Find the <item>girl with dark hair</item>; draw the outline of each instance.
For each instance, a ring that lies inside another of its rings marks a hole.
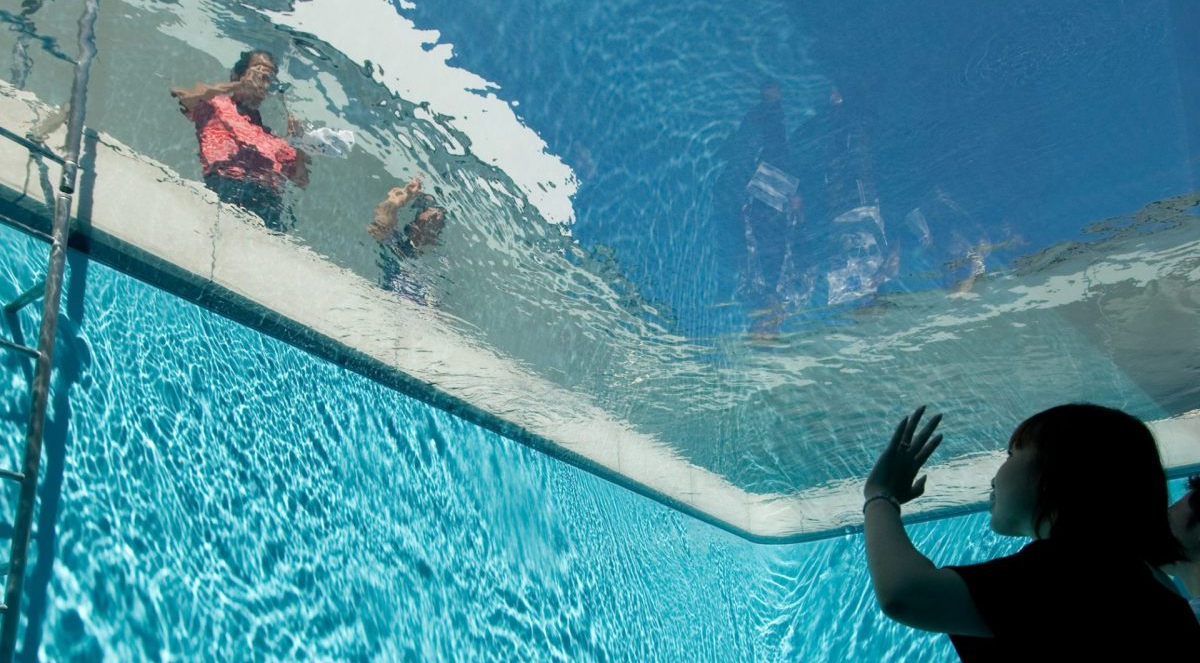
[[[421,178],[413,177],[406,185],[391,188],[385,199],[376,206],[374,218],[366,230],[380,245],[379,263],[382,273],[381,286],[419,304],[430,305],[435,302],[427,285],[412,269],[413,262],[433,246],[439,243],[446,219],[446,209],[436,204],[434,196],[423,192]],[[407,206],[414,210],[413,220],[399,229],[399,211]]]
[[[1163,566],[1163,571],[1177,578],[1184,590],[1190,597],[1189,604],[1200,621],[1200,475],[1194,475],[1187,481],[1187,492],[1168,509],[1168,516],[1173,533],[1182,546],[1185,559]]]
[[[1007,458],[992,480],[991,524],[1001,535],[1029,537],[1034,540],[1015,554],[976,565],[939,568],[915,549],[900,520],[900,505],[924,494],[925,478],[916,476],[943,438],[933,434],[941,418],[938,414],[917,432],[925,408],[902,420],[864,485],[864,520],[868,564],[875,593],[886,616],[911,627],[948,634],[962,661],[1099,660],[1136,653],[1143,661],[1194,650],[1200,642],[1200,624],[1159,567],[1181,560],[1184,554],[1168,523],[1166,479],[1153,435],[1143,423],[1120,411],[1088,404],[1069,404],[1046,410],[1020,424],[1010,439]]]

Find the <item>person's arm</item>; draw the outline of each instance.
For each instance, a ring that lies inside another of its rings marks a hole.
[[[373,219],[366,231],[378,242],[384,242],[393,232],[397,223],[397,212],[400,206],[393,203],[390,192],[389,197],[376,206]]]
[[[941,442],[942,435],[932,436],[941,416],[934,417],[914,439],[913,434],[924,411],[922,407],[901,422],[888,446],[878,460],[865,485],[864,528],[868,566],[876,596],[884,613],[900,623],[923,630],[969,636],[990,637],[992,632],[980,614],[963,579],[954,570],[938,568],[914,547],[901,521],[898,504],[909,501],[924,493],[925,477],[914,480],[916,473]],[[881,494],[889,497],[873,499]]]
[[[311,159],[308,153],[300,149],[294,149],[296,153],[296,157],[287,175],[291,181],[302,189],[308,186],[310,178],[308,169]],[[286,135],[291,138],[298,138],[304,134],[304,126],[302,122],[288,111]]]
[[[296,157],[289,176],[291,181],[302,189],[307,187],[309,183],[309,175],[308,166],[310,159],[309,155],[302,150],[296,149]]]
[[[231,95],[241,85],[241,81],[231,81],[223,83],[212,84],[198,83],[190,88],[177,87],[171,89],[171,95],[177,99],[182,113],[189,119],[193,119],[193,113],[199,104],[221,95]]]
[[[367,228],[368,233],[378,242],[384,242],[393,232],[398,222],[397,215],[398,210],[408,204],[416,193],[421,190],[421,181],[414,176],[404,187],[393,187],[388,193],[387,197],[376,206],[373,220]]]

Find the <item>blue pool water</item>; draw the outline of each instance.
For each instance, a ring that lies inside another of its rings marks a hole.
[[[363,229],[389,187],[419,172],[450,214],[441,245],[408,267],[459,336],[590,402],[647,439],[752,494],[795,493],[861,477],[871,465],[877,424],[918,399],[940,404],[958,427],[943,448],[947,461],[995,450],[1007,430],[1029,412],[1069,397],[1111,403],[1152,421],[1197,409],[1195,344],[1188,339],[1194,277],[1184,268],[1158,274],[1152,289],[1125,263],[1164,264],[1129,238],[1146,234],[1161,250],[1195,239],[1196,58],[1186,36],[1200,20],[1181,3],[1111,4],[1025,2],[969,12],[949,2],[923,5],[761,2],[733,9],[720,2],[586,3],[546,0],[481,4],[467,13],[451,2],[274,2],[113,0],[96,27],[100,51],[90,88],[88,124],[164,166],[168,180],[200,180],[193,130],[165,91],[223,77],[240,50],[259,46],[276,52],[287,92],[263,105],[265,121],[279,129],[286,109],[315,124],[355,130],[359,141],[348,159],[317,158],[309,187],[286,192],[298,220],[288,239],[373,283],[380,283],[379,248]],[[77,11],[66,3],[35,3],[4,13],[0,71],[49,104],[64,102]],[[1179,354],[1148,362],[1137,321],[1175,314],[1176,337],[1154,342]],[[748,193],[762,164],[778,169],[797,195],[772,198],[781,210]],[[778,105],[762,99],[768,81],[778,86]],[[1062,290],[1057,269],[1085,287]],[[1013,382],[1009,364],[1020,364],[1025,379]]]
[[[900,269],[891,289],[924,289],[962,277],[962,271],[943,265],[982,243],[999,245],[987,259],[989,271],[1003,270],[1012,258],[1064,240],[1079,240],[1086,224],[1192,188],[1197,183],[1188,138],[1200,134],[1200,119],[1170,102],[1199,77],[1188,43],[1196,18],[1164,1],[1133,5],[1075,0],[1050,4],[1030,0],[979,7],[945,2],[912,6],[880,0],[850,5],[834,0],[800,3],[772,0],[732,6],[725,2],[581,3],[564,0],[531,0],[518,3],[487,3],[466,13],[450,2],[418,2],[406,13],[455,48],[455,63],[503,85],[497,94],[520,103],[518,112],[580,175],[578,236],[584,244],[610,244],[655,301],[669,303],[683,327],[696,334],[713,334],[745,321],[714,307],[734,293],[743,229],[720,199],[740,196],[744,179],[722,177],[735,168],[730,152],[740,122],[759,102],[760,86],[771,80],[781,88],[783,133],[808,206],[822,198],[820,180],[833,132],[827,122],[830,89],[836,87],[866,142],[871,163],[860,171],[882,206],[886,241],[901,246]],[[932,230],[933,250],[917,251],[907,215],[923,208]],[[806,223],[822,224],[821,210],[811,209]],[[688,267],[699,264],[701,279]]]
[[[871,593],[859,536],[785,547],[756,546],[393,392],[94,264],[58,351],[59,369],[47,442],[46,473],[62,470],[61,486],[43,477],[42,504],[61,490],[53,532],[37,527],[34,550],[54,536],[51,570],[34,568],[27,584],[27,611],[41,619],[40,660],[69,662],[194,661],[956,661],[946,639],[910,630],[882,618]],[[982,515],[910,527],[915,543],[938,563],[977,561],[1013,551],[1020,542],[992,536]],[[45,245],[2,228],[0,299],[8,300],[43,269]],[[19,358],[1,356],[7,376],[0,398],[0,448],[8,461],[18,453],[28,399]],[[13,509],[11,491],[0,506]]]
[[[748,491],[788,493],[862,475],[887,429],[878,422],[917,395],[951,406],[962,425],[945,450],[949,457],[990,450],[1017,415],[1065,395],[1119,403],[1150,419],[1195,408],[1194,368],[1145,364],[1137,348],[1111,347],[1107,319],[1156,309],[1099,288],[1073,319],[1033,307],[992,319],[1012,274],[1037,274],[1065,243],[1086,260],[1108,257],[1093,224],[1195,190],[1195,61],[1182,57],[1178,3],[1016,2],[992,9],[934,2],[918,13],[889,2],[752,2],[585,3],[563,0],[480,3],[467,12],[456,2],[389,3],[397,15],[438,33],[422,49],[454,51],[435,79],[460,69],[482,77],[472,99],[494,94],[520,117],[506,128],[545,140],[545,148],[505,147],[563,162],[577,181],[523,180],[522,163],[493,164],[484,136],[466,133],[468,114],[419,99],[440,91],[427,80],[405,93],[380,68],[330,46],[332,25],[285,27],[284,17],[308,3],[106,0],[88,123],[165,165],[167,178],[198,179],[194,139],[164,90],[218,76],[248,43],[280,52],[292,110],[359,130],[360,148],[345,162],[323,161],[304,196],[295,193],[297,243],[375,282],[377,252],[362,230],[374,204],[396,178],[420,170],[453,212],[445,249],[428,267],[464,334],[577,391]],[[884,620],[873,600],[857,535],[785,547],[758,547],[96,264],[72,274],[52,406],[23,650],[46,661],[955,661],[945,640]],[[788,153],[774,158],[794,176],[815,224],[839,211],[825,178],[849,171],[879,208],[899,264],[871,296],[834,301],[829,284],[770,333],[752,336],[756,308],[770,303],[741,295],[746,152],[777,127],[754,112],[766,81],[779,85]],[[1,6],[3,77],[53,103],[64,102],[76,6],[10,0]],[[918,547],[942,565],[992,558],[1021,544],[992,536],[982,515],[910,527]],[[0,463],[14,465],[26,419],[29,376],[20,357],[0,354]],[[44,270],[45,246],[3,227],[0,231],[0,302],[10,299]],[[876,349],[875,337],[935,334],[938,315],[963,319],[930,354],[909,360],[918,343]],[[1003,326],[1029,366],[1015,385],[1004,350],[961,340],[990,325]],[[1194,203],[1181,216],[1128,224],[1139,232],[1194,238]],[[983,274],[998,276],[1000,295],[980,285],[975,299],[948,296]],[[33,336],[35,306],[6,334]],[[569,200],[574,223],[550,218],[554,200]],[[834,153],[829,144],[847,136],[871,149]],[[14,493],[2,492],[0,507],[12,512]],[[910,381],[879,386],[876,374]],[[278,127],[282,105],[265,110]]]
[[[89,266],[84,297],[72,304],[62,340],[44,468],[62,470],[62,484],[43,478],[42,505],[59,490],[56,525],[35,530],[35,551],[53,535],[52,569],[33,569],[27,586],[27,610],[41,618],[40,661],[686,661],[955,660],[945,639],[921,634],[883,620],[870,593],[859,536],[788,547],[759,547],[440,412],[98,265]],[[987,533],[984,518],[971,517],[912,527],[917,543],[942,563],[981,559],[1016,547]],[[0,300],[6,301],[44,269],[45,245],[0,228]],[[17,357],[0,355],[7,377],[0,398],[0,447],[7,462],[18,453],[27,410],[27,381]],[[35,317],[28,311],[21,322],[28,335]],[[11,511],[15,493],[8,492],[0,507]]]

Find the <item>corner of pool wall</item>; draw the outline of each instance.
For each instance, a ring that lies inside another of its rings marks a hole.
[[[789,494],[751,494],[713,472],[689,462],[664,443],[596,406],[587,395],[560,387],[509,360],[458,335],[437,311],[394,296],[358,275],[333,264],[286,235],[269,232],[251,215],[221,202],[199,182],[190,181],[101,133],[89,132],[79,199],[81,213],[71,247],[127,274],[481,426],[748,539],[764,543],[787,543],[839,535],[861,527],[861,484],[857,481],[842,481]],[[950,516],[984,508],[987,481],[999,460],[995,454],[976,454],[928,468],[938,493],[906,510],[910,522]],[[51,194],[40,177],[30,176],[31,156],[26,148],[6,141],[0,147],[0,215],[6,223],[43,238],[48,230]],[[1200,467],[1200,410],[1152,424],[1173,475]],[[31,125],[51,110],[29,93],[0,82],[0,125],[14,131]],[[263,264],[271,265],[272,279],[261,278]],[[53,145],[61,141],[62,128],[46,141]]]

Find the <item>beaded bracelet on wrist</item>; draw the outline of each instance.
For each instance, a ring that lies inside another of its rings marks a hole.
[[[884,492],[873,495],[865,500],[863,507],[863,514],[865,515],[867,507],[874,501],[879,500],[885,500],[895,508],[898,514],[901,512],[901,508],[900,504],[896,498],[888,493]]]

